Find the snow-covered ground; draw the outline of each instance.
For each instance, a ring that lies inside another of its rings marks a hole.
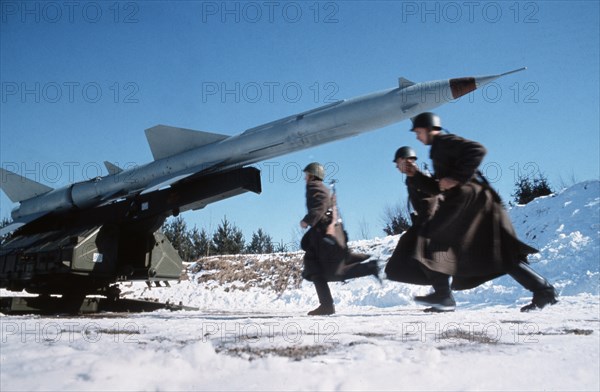
[[[429,288],[385,281],[380,285],[372,277],[331,285],[338,313],[328,317],[309,317],[304,314],[318,304],[311,283],[305,282],[276,291],[242,282],[217,282],[200,279],[210,272],[189,266],[189,279],[165,288],[148,288],[142,283],[122,286],[126,296],[134,298],[155,298],[162,301],[181,302],[200,310],[175,312],[164,311],[127,315],[111,313],[82,317],[0,316],[0,390],[349,390],[600,390],[600,181],[589,181],[572,186],[556,195],[538,199],[525,206],[512,207],[510,215],[521,238],[540,249],[540,254],[531,258],[533,268],[549,279],[561,293],[560,302],[541,311],[521,313],[518,308],[530,301],[530,294],[507,276],[471,290],[454,293],[459,305],[456,312],[440,314],[425,313],[411,301],[413,295],[427,292]],[[398,240],[397,236],[352,243],[355,248],[386,260]],[[247,269],[258,270],[276,260],[297,265],[300,255],[266,255],[246,261]]]

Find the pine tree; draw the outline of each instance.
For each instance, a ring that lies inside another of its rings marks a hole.
[[[383,231],[388,235],[393,235],[400,234],[407,230],[411,226],[411,222],[407,215],[408,215],[400,206],[391,207],[387,206],[385,210],[384,215],[384,225]]]
[[[204,228],[199,232],[196,226],[195,226],[190,234],[190,238],[192,245],[191,259],[195,260],[201,257],[208,256],[210,252],[211,242],[207,233]]]
[[[274,249],[272,238],[268,234],[264,233],[260,227],[257,232],[253,233],[252,238],[250,244],[246,247],[246,252],[252,254],[268,254],[273,253]]]
[[[547,178],[544,175],[540,174],[536,177],[531,176],[520,176],[515,185],[515,191],[512,195],[514,198],[514,202],[521,205],[526,204],[538,197],[552,194],[553,192],[548,182]]]
[[[178,253],[182,260],[189,261],[192,253],[192,244],[189,237],[186,223],[183,218],[183,217],[179,216],[164,224],[162,229],[164,234],[178,252]]]
[[[244,246],[244,239],[241,230],[234,225],[232,226],[229,222],[225,216],[213,235],[211,247],[211,253],[216,254],[237,254],[242,253]]]
[[[288,246],[288,245],[283,242],[283,240],[280,242],[278,242],[273,244],[274,246],[273,252],[276,253],[284,253],[289,251]]]

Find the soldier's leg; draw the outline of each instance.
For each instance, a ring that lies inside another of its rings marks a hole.
[[[341,266],[342,268],[341,280],[347,280],[367,276],[371,275],[381,282],[379,275],[379,269],[378,265],[377,260],[371,260],[365,263],[355,263]]]
[[[422,285],[431,285],[430,277],[426,274],[426,268],[414,256],[417,239],[417,235],[418,231],[416,227],[411,227],[401,236],[395,249],[392,255],[386,264],[385,271],[387,279],[400,282]]]
[[[430,306],[437,311],[455,311],[456,303],[452,294],[450,286],[450,276],[439,272],[428,270],[426,273],[430,279],[434,292],[428,295],[422,296],[415,296],[414,299],[416,303],[426,306]]]
[[[317,294],[320,304],[317,308],[309,312],[308,311],[308,315],[327,315],[334,314],[335,310],[331,293],[330,289],[326,280],[322,278],[315,278],[313,281]]]
[[[536,309],[541,309],[547,305],[557,303],[557,295],[555,289],[547,280],[532,269],[529,265],[524,262],[520,261],[507,273],[526,289],[533,293],[532,303],[528,304],[520,309],[524,312]]]
[[[429,275],[431,279],[434,292],[441,294],[447,294],[451,293],[450,282],[450,276],[436,271],[430,271]]]

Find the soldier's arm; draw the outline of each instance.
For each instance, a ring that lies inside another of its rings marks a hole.
[[[486,153],[486,150],[484,146],[477,142],[458,137],[454,137],[448,141],[451,146],[446,147],[457,152],[456,158],[456,162],[453,168],[452,173],[449,177],[461,183],[465,183],[472,178],[482,161]]]
[[[329,205],[329,195],[327,189],[323,186],[319,186],[315,184],[310,184],[307,188],[307,204],[308,212],[302,220],[303,221],[310,226],[315,226],[326,213]]]
[[[439,184],[437,180],[431,177],[426,175],[417,170],[411,178],[411,182],[417,190],[425,193],[429,195],[436,195],[442,192],[439,187]]]

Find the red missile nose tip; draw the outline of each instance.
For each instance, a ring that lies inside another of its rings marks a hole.
[[[463,78],[458,78],[450,79],[449,82],[453,98],[456,99],[473,91],[477,89],[477,85],[474,77],[465,77]]]

